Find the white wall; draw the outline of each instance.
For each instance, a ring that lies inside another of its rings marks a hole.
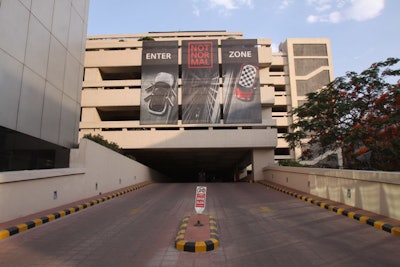
[[[317,196],[369,211],[396,219],[400,219],[400,172],[383,172],[369,171],[347,170],[326,169],[306,168],[267,166],[263,171],[265,180]]]
[[[80,107],[86,34],[89,4],[89,0],[48,0],[44,1],[38,0],[27,1],[17,0],[0,0],[0,11],[0,126],[15,130],[65,147],[72,147],[78,142],[78,126],[80,117]]]
[[[71,167],[64,169],[34,170],[30,171],[0,172],[0,223],[52,208],[95,196],[143,182],[157,180],[166,180],[164,176],[149,168],[120,154],[114,152],[87,139],[82,139],[79,148],[71,151]],[[57,193],[57,199],[53,198],[55,190]]]

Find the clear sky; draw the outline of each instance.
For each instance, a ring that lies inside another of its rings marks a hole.
[[[371,63],[384,60],[389,57],[400,57],[400,0],[394,0],[111,0],[91,0],[89,15],[88,35],[113,34],[138,34],[154,31],[176,31],[223,30],[243,33],[244,38],[270,38],[275,51],[280,42],[288,38],[305,37],[315,37],[330,38],[335,77],[343,76],[347,70],[359,72],[369,67]]]

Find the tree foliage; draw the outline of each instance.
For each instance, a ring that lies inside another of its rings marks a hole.
[[[139,37],[138,41],[155,41],[155,39],[153,37],[149,36],[145,36],[140,38]]]
[[[295,122],[290,126],[291,132],[285,135],[285,139],[292,148],[306,144],[314,150],[304,149],[302,157],[307,158],[311,152],[322,154],[327,151],[341,148],[345,168],[358,169],[373,169],[391,171],[400,171],[400,70],[398,66],[400,58],[389,58],[384,61],[375,63],[359,74],[355,72],[347,72],[345,76],[337,78],[319,91],[307,94],[307,102],[291,111]]]
[[[115,142],[111,142],[105,139],[104,138],[103,136],[99,134],[95,135],[90,134],[86,134],[82,137],[88,139],[95,142],[112,150],[118,153],[123,154],[121,148]]]
[[[133,156],[129,154],[124,153],[124,151],[117,143],[106,140],[101,134],[93,135],[89,133],[84,135],[83,138],[85,138],[95,142],[116,152],[121,154],[133,160],[135,160],[137,159]]]
[[[298,167],[306,167],[303,165],[299,162],[295,160],[289,159],[278,160],[279,166],[283,166]]]

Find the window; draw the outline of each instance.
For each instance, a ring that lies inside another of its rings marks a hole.
[[[140,107],[126,106],[119,106],[117,107],[98,107],[97,110],[100,117],[102,121],[125,121],[140,120]]]
[[[272,112],[287,112],[287,106],[273,106],[272,108]]]
[[[288,148],[277,148],[276,147],[275,152],[276,157],[277,155],[281,156],[290,155],[290,149]]]
[[[276,66],[271,66],[270,68],[270,72],[284,72],[284,67],[283,65],[279,66],[280,65]]]
[[[141,67],[139,66],[133,66],[131,67],[104,67],[99,69],[101,74],[102,80],[124,80],[141,79]]]

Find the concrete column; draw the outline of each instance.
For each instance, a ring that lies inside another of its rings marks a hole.
[[[253,179],[256,180],[262,180],[263,178],[263,168],[268,165],[272,165],[274,162],[274,149],[270,148],[266,148],[268,149],[254,149],[252,150],[253,158]]]

